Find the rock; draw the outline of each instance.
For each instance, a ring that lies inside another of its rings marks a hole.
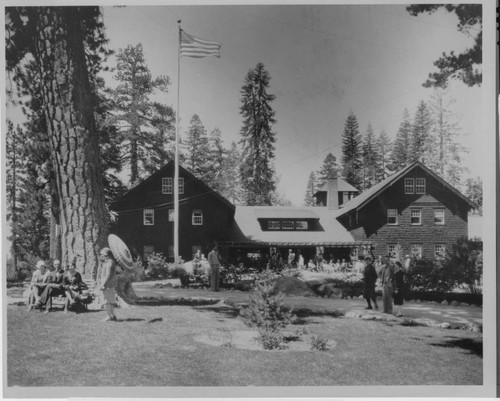
[[[446,306],[448,306],[448,301],[444,300],[441,302],[441,305]]]
[[[281,277],[276,280],[274,287],[274,292],[281,292],[287,295],[298,296],[313,296],[315,295],[305,282],[293,277]]]
[[[237,282],[234,287],[235,290],[243,291],[245,292],[250,291],[253,287],[254,280],[243,280],[238,282]]]
[[[452,301],[450,305],[453,306],[460,306],[461,304],[461,303],[455,300],[453,301]]]
[[[439,327],[443,329],[450,329],[451,327],[450,323],[446,322],[444,322],[440,324]]]
[[[362,316],[361,313],[360,313],[356,311],[350,311],[345,314],[345,317],[350,318],[358,318]]]
[[[361,319],[366,320],[376,320],[376,317],[378,316],[373,315],[369,315],[369,314],[367,315],[361,315]]]
[[[332,298],[341,298],[342,296],[342,291],[331,284],[323,284],[315,291],[317,296]]]

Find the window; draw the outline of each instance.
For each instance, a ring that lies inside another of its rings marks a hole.
[[[295,226],[294,225],[294,221],[283,221],[282,224],[282,229],[287,230],[293,230]]]
[[[168,221],[171,222],[175,221],[175,218],[174,209],[169,209],[168,214]]]
[[[445,223],[445,213],[444,209],[438,209],[434,210],[434,224],[439,225],[444,225]]]
[[[405,178],[404,185],[405,194],[414,194],[414,179],[412,178]]]
[[[424,178],[416,178],[416,194],[425,194],[426,192],[426,179]]]
[[[398,224],[397,213],[397,209],[388,209],[387,212],[387,224],[390,225],[396,225]]]
[[[274,229],[278,230],[282,228],[281,227],[280,221],[268,221],[268,229]]]
[[[162,194],[172,194],[173,189],[172,178],[170,177],[163,177],[162,180]]]
[[[162,180],[162,194],[172,194],[173,192],[173,178],[171,177],[163,177]],[[184,194],[184,178],[179,176],[178,181],[178,188],[179,194]]]
[[[194,210],[192,214],[192,225],[203,225],[203,215],[201,210]]]
[[[143,214],[143,221],[144,225],[154,225],[154,209],[144,209]]]
[[[411,217],[410,221],[411,225],[421,225],[421,210],[419,209],[411,209]]]
[[[179,177],[178,180],[178,193],[180,194],[184,194],[184,179],[183,177]]]
[[[411,244],[411,254],[413,258],[420,259],[422,258],[422,245],[420,244]]]
[[[295,224],[295,229],[298,230],[307,230],[308,228],[308,222],[306,221],[296,221]]]
[[[396,244],[388,244],[387,247],[387,251],[388,255],[391,255],[391,258],[392,256],[395,252],[396,248]]]
[[[172,245],[168,245],[168,249],[167,254],[169,258],[174,258],[175,254],[174,256],[174,246]]]
[[[434,254],[436,259],[442,259],[445,257],[446,249],[444,244],[435,244]]]

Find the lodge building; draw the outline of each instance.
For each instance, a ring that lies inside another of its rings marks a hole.
[[[362,193],[334,173],[315,194],[316,206],[303,207],[253,206],[235,206],[179,165],[179,255],[188,261],[199,248],[206,256],[213,243],[217,243],[224,259],[230,263],[235,262],[241,253],[267,255],[272,250],[280,252],[284,258],[289,250],[300,251],[306,260],[320,253],[327,259],[342,259],[365,254],[371,249],[375,255],[389,254],[399,243],[404,253],[420,258],[440,257],[461,237],[467,237],[468,213],[476,205],[424,165],[417,161]],[[173,187],[174,163],[169,163],[110,205],[118,217],[111,230],[126,242],[132,253],[146,260],[152,252],[160,252],[173,261]]]

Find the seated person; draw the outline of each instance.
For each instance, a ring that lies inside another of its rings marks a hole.
[[[37,262],[37,268],[33,274],[28,293],[28,298],[27,302],[28,306],[28,311],[32,310],[34,306],[41,306],[40,299],[42,294],[46,286],[46,282],[47,278],[46,273],[46,264],[41,260]]]
[[[63,286],[67,300],[65,308],[65,312],[67,312],[69,306],[73,306],[80,297],[82,290],[83,282],[80,273],[76,271],[76,267],[74,263],[68,264],[68,266],[66,271],[63,276]]]
[[[52,305],[52,297],[63,296],[65,295],[65,290],[63,285],[63,281],[64,273],[60,265],[60,261],[56,259],[53,264],[53,269],[48,277],[47,285],[41,297],[40,302],[43,306],[44,304],[46,308],[45,314],[51,311]]]

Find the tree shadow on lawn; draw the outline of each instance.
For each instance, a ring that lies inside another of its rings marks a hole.
[[[465,350],[469,351],[470,354],[474,354],[482,358],[483,354],[483,346],[482,341],[477,341],[473,339],[467,338],[460,338],[448,336],[449,340],[445,340],[444,342],[438,343],[430,343],[430,345],[447,348],[461,348]]]

